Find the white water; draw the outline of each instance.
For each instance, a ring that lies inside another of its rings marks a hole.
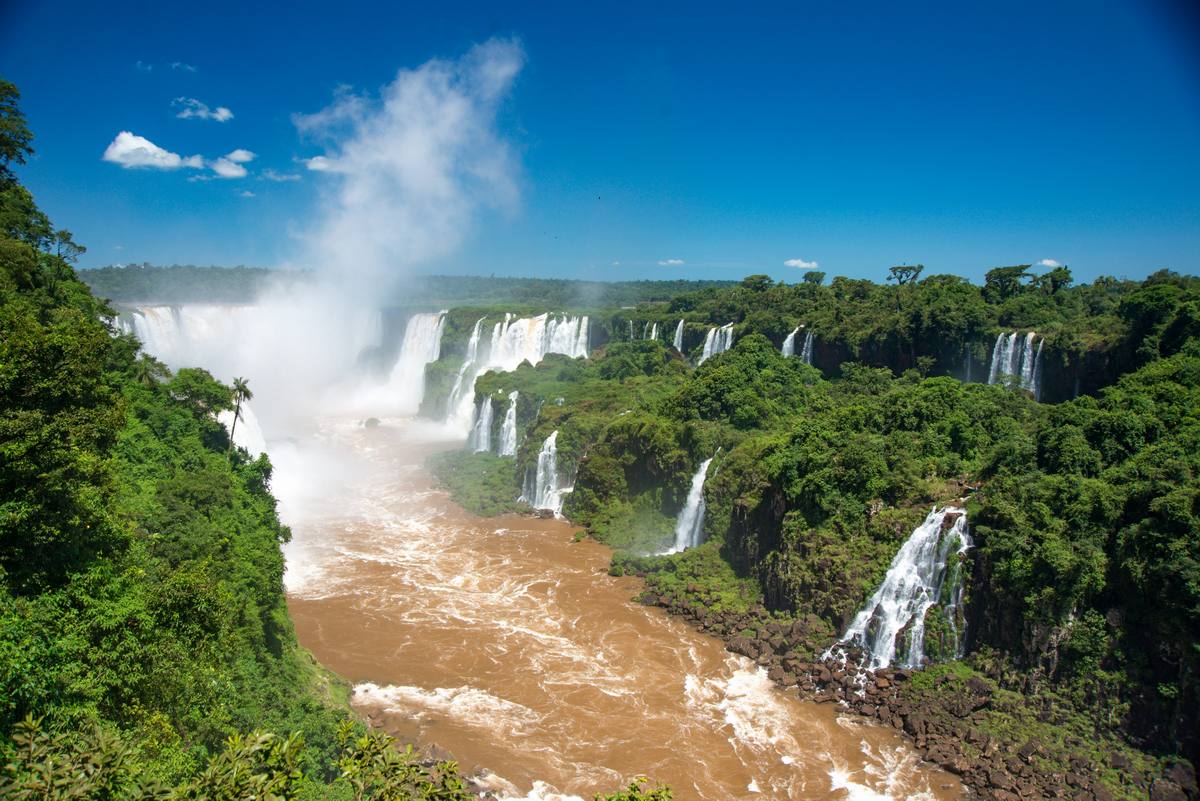
[[[784,357],[791,357],[795,355],[795,338],[801,327],[795,327],[787,336],[783,342],[781,349],[781,352]]]
[[[438,359],[446,311],[435,313],[420,313],[412,315],[407,322],[399,354],[391,370],[384,392],[386,402],[379,405],[390,405],[402,413],[413,414],[418,410],[424,395],[426,365]]]
[[[573,358],[586,357],[589,352],[589,317],[579,316],[542,314],[535,317],[514,319],[512,313],[506,313],[504,320],[494,325],[486,354],[477,354],[479,338],[475,337],[474,351],[468,342],[468,359],[460,369],[460,375],[451,394],[447,411],[447,424],[464,433],[478,416],[472,417],[472,403],[476,378],[489,371],[512,371],[525,361],[535,366],[550,353],[566,355]]]
[[[492,399],[488,396],[480,398],[476,411],[475,418],[468,441],[468,448],[474,452],[485,452],[491,450],[491,431],[494,411]]]
[[[456,375],[455,382],[448,397],[446,419],[450,421],[457,417],[464,417],[469,418],[471,409],[471,398],[473,394],[473,385],[475,378],[475,366],[478,355],[478,348],[483,324],[487,317],[480,317],[474,325],[468,342],[466,356]]]
[[[248,401],[242,401],[238,420],[236,426],[233,425],[235,410],[223,411],[218,414],[218,419],[227,429],[232,431],[232,438],[235,445],[245,449],[253,459],[267,452],[266,440],[262,432],[258,419]]]
[[[701,544],[706,507],[703,492],[704,484],[709,466],[712,461],[712,457],[702,462],[692,479],[688,495],[684,507],[679,513],[676,521],[674,546],[667,553],[677,553]]]
[[[967,529],[966,511],[955,506],[932,510],[921,525],[916,528],[894,558],[882,583],[850,625],[840,642],[862,647],[868,654],[868,667],[874,670],[889,666],[897,654],[899,636],[907,630],[907,648],[901,663],[907,667],[920,667],[924,656],[925,618],[931,607],[940,602],[946,589],[945,611],[955,638],[955,654],[960,656],[962,641],[957,619],[962,597],[962,575],[959,556],[965,553],[972,545]],[[946,526],[946,518],[955,515],[952,524]]]
[[[527,470],[524,492],[521,499],[536,509],[548,510],[560,517],[564,498],[573,490],[573,486],[565,482],[558,472],[556,440],[559,431],[555,430],[546,439],[538,456],[536,469],[531,476]]]
[[[517,432],[516,417],[517,403],[519,392],[514,390],[508,397],[510,402],[500,431],[499,456],[515,456],[517,447]]]
[[[813,347],[814,339],[812,331],[810,330],[806,332],[802,348],[801,358],[804,363],[811,366],[813,358]]]
[[[733,322],[728,324],[708,330],[701,355],[698,364],[702,364],[711,357],[726,351],[732,346],[733,338]]]
[[[1002,383],[1007,379],[1015,379],[1020,388],[1031,392],[1036,399],[1040,399],[1041,369],[1041,357],[1044,338],[1038,341],[1036,332],[1030,331],[1022,339],[1018,332],[998,335],[994,344],[989,371],[988,384]],[[1033,344],[1037,341],[1036,350]]]
[[[684,325],[684,320],[681,318],[676,326],[673,337],[673,347],[678,351],[682,352]]]

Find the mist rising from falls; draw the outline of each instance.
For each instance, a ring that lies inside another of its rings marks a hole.
[[[425,366],[437,360],[440,354],[441,338],[445,323],[446,311],[435,313],[421,313],[412,315],[407,322],[399,354],[391,370],[385,390],[385,404],[406,414],[415,414],[423,398],[425,383]]]
[[[702,462],[692,479],[688,495],[684,506],[679,513],[676,520],[674,545],[667,553],[677,553],[701,544],[706,507],[703,491],[708,469],[714,459],[710,458]]]
[[[682,352],[683,343],[684,321],[681,317],[676,327],[673,336],[672,346],[678,351]]]
[[[786,337],[781,346],[781,354],[785,357],[791,357],[795,355],[795,338],[801,327],[795,327]]]
[[[514,390],[508,397],[510,402],[501,428],[498,455],[515,457],[517,449],[517,426],[516,419],[517,403],[519,392]]]
[[[1038,334],[1031,331],[1021,338],[1019,332],[998,335],[994,344],[989,371],[988,384],[1002,383],[1008,380],[1015,380],[1019,387],[1032,393],[1035,399],[1040,399],[1043,338],[1033,347]]]
[[[926,616],[935,604],[941,604],[953,642],[953,656],[961,656],[965,629],[961,606],[964,581],[961,556],[973,545],[967,530],[966,511],[956,506],[932,510],[921,525],[916,528],[894,558],[882,583],[856,616],[839,643],[863,648],[867,658],[866,668],[877,669],[889,666],[901,651],[901,663],[907,667],[920,667],[925,653]]]
[[[536,509],[551,511],[556,517],[560,516],[564,498],[574,489],[569,480],[559,475],[556,443],[558,431],[554,430],[546,439],[538,455],[536,469],[527,469],[524,484],[524,491],[520,499]]]
[[[722,326],[708,329],[701,356],[697,364],[702,364],[711,357],[728,350],[732,346],[733,338],[733,322]]]

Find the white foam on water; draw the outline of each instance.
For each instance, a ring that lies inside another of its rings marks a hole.
[[[490,735],[518,736],[539,723],[542,717],[525,706],[493,695],[485,691],[468,685],[452,688],[435,688],[431,690],[405,685],[379,685],[369,681],[353,686],[352,704],[376,707],[388,712],[409,714],[419,718],[431,712],[447,716],[462,724],[484,730]]]

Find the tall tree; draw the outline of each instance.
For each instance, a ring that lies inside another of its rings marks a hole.
[[[0,185],[7,184],[14,179],[10,164],[24,164],[27,156],[33,153],[31,143],[33,136],[18,106],[20,93],[16,86],[0,78]]]
[[[253,392],[249,389],[247,380],[241,377],[235,377],[233,380],[233,398],[235,406],[233,422],[230,429],[229,450],[233,448],[234,434],[238,420],[241,418],[241,406],[243,402],[253,399]]]

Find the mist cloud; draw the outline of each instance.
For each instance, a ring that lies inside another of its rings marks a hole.
[[[457,60],[434,59],[415,69],[403,69],[376,96],[339,88],[332,105],[315,113],[293,118],[301,133],[325,146],[325,153],[304,160],[328,185],[319,217],[305,241],[311,267],[341,275],[349,273],[365,282],[401,274],[411,266],[434,261],[453,252],[469,232],[478,213],[485,208],[509,208],[517,204],[519,167],[511,146],[497,130],[496,116],[524,63],[524,52],[516,41],[494,39],[474,47]]]

